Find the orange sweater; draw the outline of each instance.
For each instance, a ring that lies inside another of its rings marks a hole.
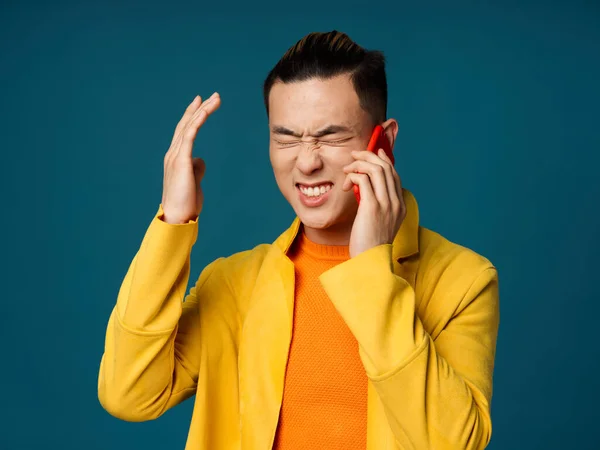
[[[348,246],[331,246],[314,244],[301,233],[288,253],[296,268],[296,288],[292,339],[286,372],[282,404],[274,448],[278,450],[311,449],[366,449],[367,394],[367,375],[359,357],[357,341],[323,289],[318,278],[322,273],[349,258]]]

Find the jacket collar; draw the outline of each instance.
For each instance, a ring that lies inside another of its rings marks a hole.
[[[418,253],[419,249],[419,214],[418,205],[414,196],[409,190],[403,188],[403,197],[406,208],[406,216],[393,242],[393,258],[398,261]],[[300,219],[296,217],[288,229],[283,232],[272,244],[286,254],[298,234],[301,224]]]

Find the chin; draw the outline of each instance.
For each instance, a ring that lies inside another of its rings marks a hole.
[[[321,230],[334,229],[347,223],[348,221],[352,221],[356,213],[356,208],[351,208],[351,205],[346,205],[346,208],[334,208],[333,205],[321,208],[308,208],[301,204],[294,207],[296,214],[304,226],[309,228]]]
[[[308,212],[300,212],[298,216],[303,225],[308,228],[324,230],[333,226],[337,224],[333,217],[323,214],[313,211]]]

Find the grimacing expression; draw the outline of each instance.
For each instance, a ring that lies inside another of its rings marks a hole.
[[[352,225],[358,206],[352,190],[343,191],[342,186],[346,177],[343,168],[354,161],[350,151],[366,149],[374,124],[369,114],[360,107],[359,100],[348,74],[325,80],[315,78],[286,84],[278,81],[273,85],[269,97],[270,157],[277,184],[283,195],[290,204],[306,228],[322,229]]]

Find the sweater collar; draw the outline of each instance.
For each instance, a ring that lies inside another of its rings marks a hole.
[[[303,231],[302,226],[300,226],[298,233],[298,237],[288,251],[288,255],[296,251],[296,255],[303,254],[307,255],[318,260],[341,261],[349,259],[349,245],[337,245],[319,244],[310,240]]]

